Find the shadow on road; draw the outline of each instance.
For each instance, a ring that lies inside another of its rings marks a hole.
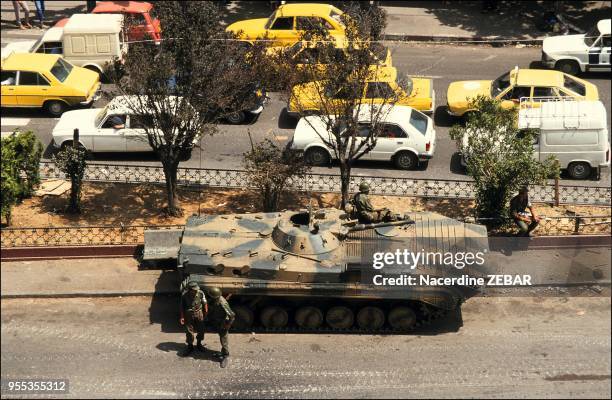
[[[218,363],[219,361],[219,352],[214,351],[207,348],[205,352],[198,351],[197,349],[187,356],[184,356],[184,352],[186,347],[186,343],[170,342],[162,342],[157,345],[156,348],[162,351],[170,353],[174,352],[178,357],[192,358],[199,360],[205,360],[212,361]]]
[[[459,119],[448,114],[446,105],[442,106],[438,106],[434,112],[433,118],[436,127],[450,127],[459,122]]]
[[[465,167],[461,165],[461,155],[459,152],[455,152],[452,156],[450,162],[450,171],[455,174],[463,175],[467,177],[467,172]]]
[[[297,125],[298,119],[291,117],[288,113],[286,108],[283,108],[280,115],[279,114],[278,123],[278,128],[283,129],[295,129],[296,125]]]

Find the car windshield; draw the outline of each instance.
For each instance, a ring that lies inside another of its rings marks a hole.
[[[108,103],[106,106],[99,111],[95,118],[95,126],[97,127],[101,126],[101,124],[104,120],[107,113],[108,107]]]
[[[501,93],[510,86],[510,81],[509,72],[507,72],[496,79],[492,82],[491,93],[491,97],[495,97]]]
[[[60,82],[64,82],[70,74],[74,66],[72,65],[61,58],[58,59],[50,71]]]
[[[426,135],[428,124],[428,117],[418,111],[413,109],[410,116],[410,124],[416,129],[423,135]]]
[[[571,77],[571,76],[564,74],[564,87],[582,96],[586,96],[586,89],[585,85]]]
[[[584,40],[586,45],[590,47],[591,46],[593,45],[595,41],[599,38],[600,34],[599,29],[598,31],[597,26],[595,26],[585,34]]]
[[[272,13],[268,19],[268,20],[265,25],[265,28],[266,30],[271,28],[271,26],[275,18],[276,12],[276,11]]]
[[[402,72],[398,70],[397,75],[397,83],[405,92],[407,96],[410,96],[413,90],[413,80]]]

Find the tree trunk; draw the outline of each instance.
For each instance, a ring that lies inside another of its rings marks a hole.
[[[70,208],[72,211],[77,213],[80,212],[80,204],[79,200],[81,187],[80,186],[81,182],[80,181],[77,177],[72,177],[71,180],[70,206]]]
[[[167,209],[166,211],[169,216],[181,216],[181,211],[177,204],[176,197],[177,181],[178,163],[162,163],[166,182],[167,202]]]
[[[351,172],[351,167],[349,163],[345,160],[341,160],[340,163],[341,194],[342,197],[341,202],[341,209],[344,210],[349,200],[350,193],[349,195]]]

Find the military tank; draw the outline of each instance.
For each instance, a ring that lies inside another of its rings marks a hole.
[[[359,331],[409,331],[460,307],[463,301],[476,293],[479,288],[473,285],[376,285],[372,278],[382,272],[373,268],[372,258],[375,253],[390,252],[405,248],[415,251],[461,252],[476,249],[487,251],[488,245],[486,227],[460,222],[435,213],[423,212],[406,214],[397,221],[362,225],[343,210],[327,209],[263,213],[191,216],[182,230],[146,230],[143,259],[148,262],[175,259],[183,290],[189,280],[196,280],[203,289],[219,286],[237,315],[232,329],[240,331],[252,330]],[[385,267],[386,276],[396,277],[425,275],[436,277],[458,276],[467,272],[441,265],[421,262],[413,268],[395,263]],[[473,269],[468,273],[473,276],[485,273]]]

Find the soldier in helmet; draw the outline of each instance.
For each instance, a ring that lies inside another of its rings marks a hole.
[[[185,327],[187,347],[184,355],[189,355],[194,349],[193,343],[194,339],[194,334],[196,335],[198,351],[204,351],[202,344],[204,336],[204,318],[208,311],[206,299],[197,282],[193,281],[189,281],[187,290],[182,294],[180,304],[180,323]]]
[[[229,349],[228,332],[235,318],[235,314],[231,309],[227,301],[222,295],[221,290],[217,287],[211,287],[208,291],[208,295],[210,299],[209,312],[208,311],[207,322],[211,326],[218,332],[222,346],[221,359],[221,367],[225,367],[227,365],[229,354]]]
[[[366,182],[361,182],[359,186],[359,192],[354,195],[352,202],[356,209],[358,219],[360,223],[373,223],[394,221],[397,219],[388,208],[375,209],[369,199],[368,195],[370,190],[370,185]]]

